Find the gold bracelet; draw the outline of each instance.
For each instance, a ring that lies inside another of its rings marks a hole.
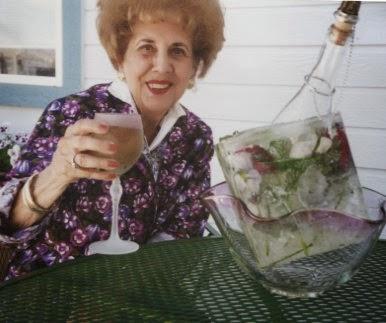
[[[44,215],[46,213],[51,209],[49,208],[44,208],[39,205],[35,200],[33,197],[32,192],[31,192],[37,175],[39,174],[35,173],[30,177],[28,179],[24,185],[22,189],[22,198],[24,203],[30,211],[31,211],[40,215]]]

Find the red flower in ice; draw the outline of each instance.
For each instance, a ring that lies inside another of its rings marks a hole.
[[[250,153],[252,156],[253,164],[255,169],[261,174],[265,174],[271,172],[272,172],[276,169],[272,163],[274,159],[272,155],[265,149],[258,145],[251,145],[242,148],[236,151],[236,153]]]
[[[269,162],[270,163],[264,162],[254,161],[254,166],[255,170],[256,170],[261,174],[266,174],[274,171],[275,169],[274,165],[273,164]]]
[[[339,127],[337,127],[337,138],[339,142],[340,149],[340,153],[339,164],[340,168],[345,171],[349,168],[350,158],[350,149],[348,140],[346,135],[343,129]]]

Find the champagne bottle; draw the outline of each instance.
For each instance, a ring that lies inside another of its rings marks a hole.
[[[312,117],[320,117],[329,115],[333,112],[332,101],[333,95],[335,91],[335,84],[337,76],[345,57],[347,50],[350,46],[350,41],[356,24],[358,20],[358,15],[361,3],[360,1],[343,1],[338,9],[335,13],[335,21],[329,28],[326,39],[321,49],[319,57],[315,65],[309,74],[305,76],[305,81],[293,98],[287,103],[273,121],[275,123],[289,122],[303,120]]]
[[[332,113],[332,101],[337,73],[345,57],[345,53],[350,45],[350,39],[358,18],[360,2],[344,1],[335,13],[336,20],[330,27],[318,61],[295,96],[288,103],[270,126],[250,129],[220,139],[220,143],[216,146],[216,151],[226,179],[236,197],[241,199],[254,216],[266,218],[278,218],[300,209],[327,209],[367,217],[360,184],[345,131],[342,119],[339,113]]]

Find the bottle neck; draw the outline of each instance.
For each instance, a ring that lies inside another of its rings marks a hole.
[[[350,45],[349,39],[354,29],[355,24],[357,21],[357,17],[355,16],[348,15],[338,10],[335,14],[336,20],[330,28],[323,47],[322,48],[319,60],[313,69],[310,74],[310,79],[314,84],[313,80],[323,80],[323,82],[318,81],[313,86],[321,87],[319,92],[332,92],[336,83],[338,73],[343,63],[347,49]]]
[[[329,29],[324,45],[323,45],[317,62],[311,72],[305,78],[305,82],[295,95],[284,107],[274,119],[271,123],[277,123],[304,120],[311,117],[330,115],[333,111],[332,106],[332,100],[337,77],[340,68],[344,60],[346,51],[350,44],[349,40],[358,19],[356,15],[351,15],[338,10],[335,14],[336,19],[333,25]]]
[[[344,60],[345,55],[346,51],[346,46],[340,46],[333,43],[327,38],[325,43],[321,49],[320,58],[317,64],[311,72],[309,76],[312,83],[312,86],[317,88],[320,92],[325,93],[331,93],[335,86],[338,73],[341,66]],[[324,80],[324,82],[317,81],[319,80]]]

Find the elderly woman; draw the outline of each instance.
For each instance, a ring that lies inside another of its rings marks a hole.
[[[201,192],[209,187],[210,175],[209,162],[213,154],[212,134],[208,126],[179,102],[186,89],[193,86],[196,78],[205,75],[223,44],[223,13],[217,0],[99,0],[99,14],[97,24],[100,39],[119,77],[111,83],[96,85],[85,91],[55,100],[47,106],[32,133],[19,161],[10,173],[0,192],[0,242],[17,246],[10,262],[6,279],[18,276],[35,269],[66,261],[85,254],[90,243],[108,238],[111,224],[111,201],[109,189],[119,163],[113,157],[118,144],[95,134],[106,134],[110,126],[92,119],[96,112],[141,113],[144,131],[149,147],[132,168],[121,176],[123,194],[119,209],[120,216],[119,231],[121,238],[135,241],[141,244],[151,241],[196,237],[202,235],[208,215],[198,198]]]

